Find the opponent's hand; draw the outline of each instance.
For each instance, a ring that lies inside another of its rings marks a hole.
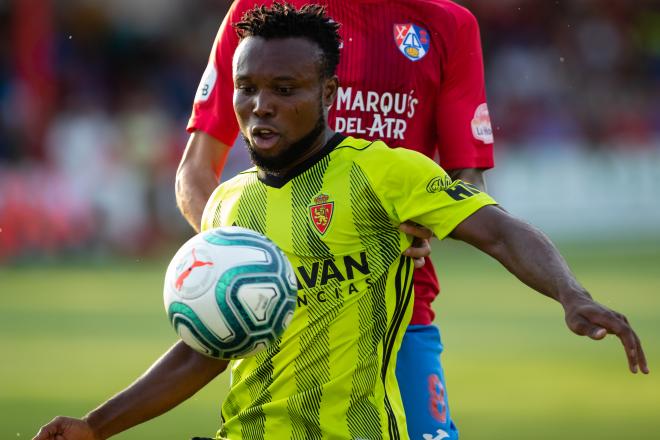
[[[85,420],[59,416],[54,419],[46,425],[42,427],[32,440],[102,440],[93,430]]]
[[[649,371],[645,355],[639,338],[633,330],[625,316],[602,305],[597,303],[588,297],[582,295],[572,299],[567,304],[563,304],[565,311],[565,319],[568,326],[573,332],[579,335],[587,336],[595,340],[603,339],[608,334],[614,334],[621,340],[628,359],[629,368],[632,373],[637,373],[638,369],[647,375]]]
[[[410,221],[406,221],[400,225],[399,229],[406,234],[413,236],[413,241],[410,247],[403,252],[403,255],[408,257],[413,258],[415,270],[424,266],[425,262],[425,257],[430,256],[431,252],[430,240],[434,234],[430,229]]]

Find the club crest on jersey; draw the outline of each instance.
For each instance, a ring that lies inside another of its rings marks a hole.
[[[406,24],[394,24],[394,40],[402,54],[412,61],[417,61],[421,59],[429,52],[430,38],[428,31],[412,23]]]
[[[330,224],[334,210],[334,202],[329,202],[329,195],[321,194],[314,198],[313,204],[309,206],[309,211],[312,222],[318,232],[324,235]]]

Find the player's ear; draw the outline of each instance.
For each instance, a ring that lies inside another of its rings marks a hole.
[[[322,94],[323,102],[323,106],[326,108],[332,106],[336,98],[339,86],[339,81],[337,75],[334,75],[330,77],[323,80],[323,96]]]

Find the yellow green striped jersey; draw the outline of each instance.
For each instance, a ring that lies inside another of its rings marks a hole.
[[[400,224],[408,219],[430,227],[440,239],[445,237],[464,219],[483,206],[495,203],[489,196],[460,181],[453,182],[437,164],[419,153],[404,149],[391,149],[383,143],[335,135],[318,155],[303,163],[285,179],[267,176],[260,180],[255,169],[245,171],[219,186],[208,201],[202,221],[202,229],[230,225],[249,228],[267,235],[284,251],[295,269],[299,286],[297,307],[290,325],[277,343],[254,357],[232,361],[230,392],[222,407],[223,425],[218,433],[220,439],[339,439],[340,440],[408,439],[403,409],[395,373],[397,353],[412,310],[412,261],[400,255],[412,240],[397,229]]]

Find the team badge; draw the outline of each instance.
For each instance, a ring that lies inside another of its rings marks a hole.
[[[394,38],[398,48],[403,54],[405,56],[412,61],[416,61],[421,59],[429,52],[430,38],[428,31],[412,23],[406,24],[394,24]]]
[[[324,194],[320,194],[314,198],[314,204],[309,206],[309,210],[312,222],[319,233],[325,234],[331,221],[334,209],[334,202],[328,202],[329,196]]]

